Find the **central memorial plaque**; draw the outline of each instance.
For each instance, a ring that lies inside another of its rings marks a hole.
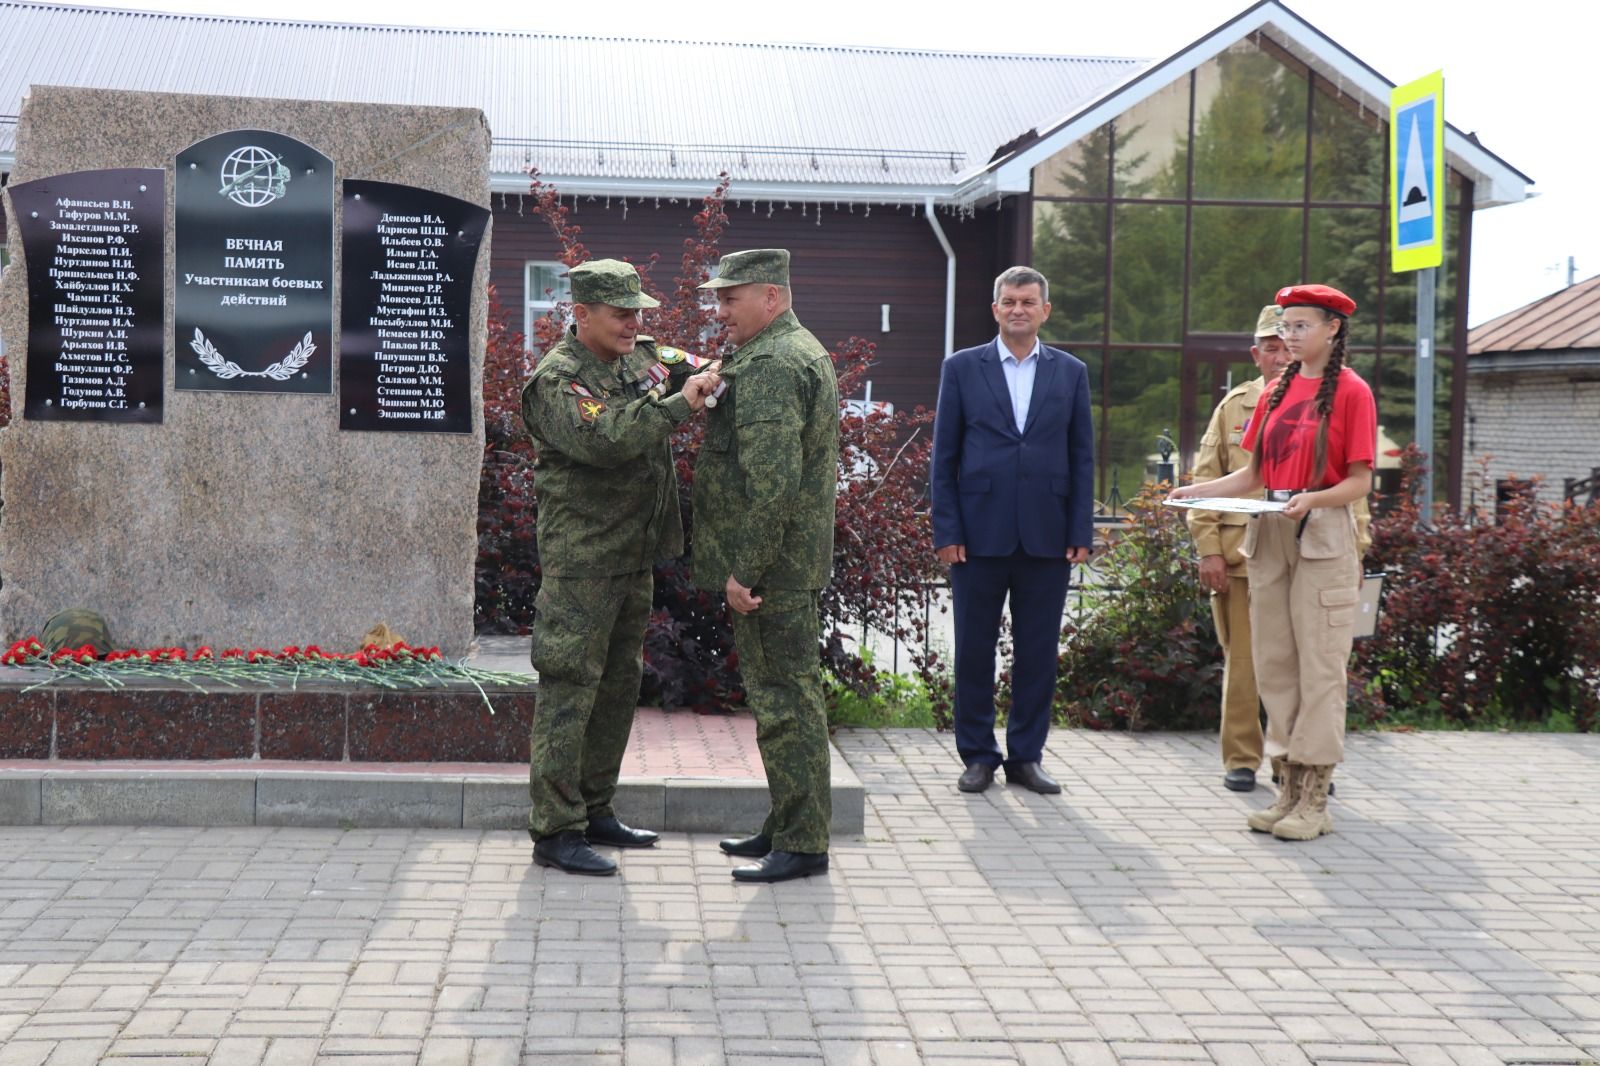
[[[207,138],[177,153],[175,168],[175,385],[176,389],[327,394],[332,391],[333,204],[334,168],[330,158],[294,138],[263,130],[237,130]]]

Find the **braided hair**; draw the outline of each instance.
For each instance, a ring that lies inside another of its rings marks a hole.
[[[1313,471],[1315,479],[1320,483],[1326,466],[1329,425],[1341,373],[1346,357],[1346,341],[1349,330],[1348,319],[1322,308],[1325,321],[1334,318],[1339,318],[1339,329],[1332,343],[1332,351],[1313,404],[1320,420],[1315,446]],[[1282,402],[1290,385],[1302,367],[1302,360],[1292,360],[1282,371],[1260,416],[1261,422],[1257,438],[1258,443],[1251,456],[1251,469],[1259,474],[1261,467],[1267,421]]]

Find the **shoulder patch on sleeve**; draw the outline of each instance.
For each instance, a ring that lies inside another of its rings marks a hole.
[[[585,394],[576,398],[577,408],[580,419],[586,423],[593,423],[606,409],[606,403]]]

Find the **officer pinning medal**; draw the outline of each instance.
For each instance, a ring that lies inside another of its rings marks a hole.
[[[617,862],[595,848],[651,848],[659,838],[655,832],[622,824],[612,807],[620,767],[631,730],[643,669],[643,642],[653,597],[653,564],[682,554],[684,545],[677,480],[669,442],[675,428],[698,412],[720,379],[687,353],[659,346],[640,331],[640,312],[658,306],[630,264],[608,259],[586,262],[570,271],[574,323],[540,361],[520,395],[523,418],[535,446],[534,484],[539,504],[539,543],[543,579],[535,604],[531,661],[540,678],[530,742],[530,831],[536,864],[575,874],[601,876],[617,873]]]

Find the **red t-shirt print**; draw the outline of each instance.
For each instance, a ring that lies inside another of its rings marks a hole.
[[[1263,463],[1279,467],[1287,465],[1302,445],[1314,450],[1316,433],[1319,427],[1320,417],[1316,412],[1314,400],[1304,400],[1291,404],[1287,398],[1273,414],[1264,444]]]
[[[1271,414],[1265,431],[1261,470],[1267,489],[1313,489],[1333,486],[1347,477],[1351,462],[1373,463],[1376,455],[1376,411],[1370,387],[1356,372],[1347,367],[1342,370],[1330,420],[1326,465],[1320,480],[1311,473],[1320,421],[1314,404],[1322,379],[1294,377],[1281,404]],[[1246,451],[1255,451],[1258,426],[1254,419],[1246,429],[1241,444]]]

